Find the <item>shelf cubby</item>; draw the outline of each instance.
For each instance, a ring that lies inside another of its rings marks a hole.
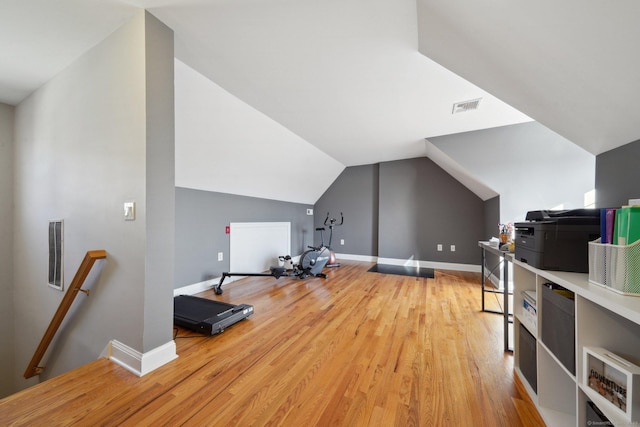
[[[640,296],[622,295],[589,282],[588,274],[539,270],[514,259],[514,326],[515,330],[514,351],[514,369],[548,426],[585,426],[588,420],[587,404],[592,401],[614,425],[629,424],[629,420],[616,409],[603,404],[599,394],[584,384],[583,347],[600,347],[617,354],[637,363],[640,356]],[[561,305],[569,306],[573,311],[572,316],[557,315],[548,294],[543,298],[543,284],[551,282],[575,294],[572,302],[560,301]],[[536,290],[536,325],[522,312],[523,300],[522,291]],[[559,352],[548,330],[543,334],[542,329],[546,319],[546,327],[570,329],[561,333],[566,346]],[[535,340],[535,368],[531,369],[531,339]],[[519,336],[521,326],[530,334]],[[547,343],[542,335],[546,335]],[[527,380],[533,376],[535,380]]]
[[[546,423],[551,426],[576,426],[576,386],[575,379],[557,360],[549,351],[545,346],[538,343],[538,407],[541,414]]]

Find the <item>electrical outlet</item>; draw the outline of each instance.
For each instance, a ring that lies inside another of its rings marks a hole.
[[[344,239],[341,239],[340,241],[340,245],[344,245],[345,243]]]
[[[223,261],[223,252],[218,252],[218,261]]]
[[[451,252],[455,252],[456,248],[455,245],[451,245],[450,248]]]
[[[437,251],[442,251],[443,249],[443,245],[441,244],[437,244]]]

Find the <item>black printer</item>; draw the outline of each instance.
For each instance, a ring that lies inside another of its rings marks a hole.
[[[572,210],[547,210],[531,211],[526,214],[526,222],[515,223],[515,258],[536,268],[543,269],[587,273],[589,269],[588,262],[588,242],[595,240],[600,237],[600,209],[576,209]]]

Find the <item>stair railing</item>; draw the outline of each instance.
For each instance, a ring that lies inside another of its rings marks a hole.
[[[56,333],[79,291],[89,295],[89,290],[81,289],[96,260],[106,258],[106,250],[93,250],[87,252],[73,279],[70,284],[67,291],[64,296],[29,364],[24,374],[24,378],[30,378],[42,372],[46,368],[39,366],[41,360],[48,348]]]

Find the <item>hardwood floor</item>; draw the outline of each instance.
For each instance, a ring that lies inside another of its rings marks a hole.
[[[481,312],[479,274],[437,270],[435,280],[366,272],[372,263],[343,261],[340,268],[328,270],[329,279],[249,278],[228,284],[222,297],[208,291],[199,296],[235,303],[253,304],[256,314],[214,337],[203,337],[179,328],[176,339],[179,358],[140,379],[104,358],[0,401],[0,425],[112,425],[267,426],[539,426],[544,424],[513,374],[513,356],[503,352],[502,316]]]

